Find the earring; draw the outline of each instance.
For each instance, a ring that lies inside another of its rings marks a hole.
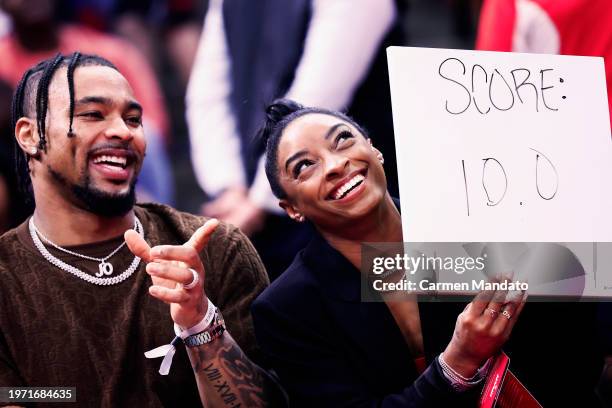
[[[36,147],[32,147],[30,150],[31,155],[36,155],[38,151]]]
[[[382,154],[378,156],[378,160],[379,160],[381,164],[384,164],[384,158]]]
[[[299,222],[303,222],[304,220],[304,216],[302,215],[300,215],[296,217],[295,220],[295,221]]]

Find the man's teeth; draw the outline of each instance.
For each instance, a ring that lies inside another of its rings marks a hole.
[[[127,158],[123,157],[113,156],[108,155],[104,155],[102,156],[98,156],[92,161],[96,164],[101,163],[108,163],[117,164],[123,167],[125,167],[127,163]]]
[[[349,191],[364,180],[365,178],[362,174],[358,174],[346,183],[340,188],[336,191],[334,195],[334,199],[339,199],[346,195]]]

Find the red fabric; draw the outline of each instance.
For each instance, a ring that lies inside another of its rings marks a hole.
[[[58,52],[68,54],[77,51],[101,56],[112,62],[126,78],[132,87],[136,98],[143,105],[145,120],[150,122],[165,136],[168,130],[168,120],[161,91],[156,78],[152,70],[145,59],[138,50],[124,40],[80,26],[68,25],[60,29],[59,49],[43,52],[31,52],[22,48],[14,36],[10,35],[0,39],[0,77],[15,87],[26,70],[40,61],[53,56]]]
[[[512,51],[512,40],[516,15],[515,0],[485,0],[481,9],[476,46],[477,50],[502,51]]]
[[[558,30],[560,41],[560,53],[566,55],[599,56],[604,58],[607,86],[609,111],[612,112],[612,50],[612,0],[530,0],[538,5],[545,11]],[[515,9],[516,0],[485,0],[481,14],[476,48],[482,50],[512,51],[512,40],[516,16]]]
[[[600,56],[604,58],[607,86],[609,110],[612,113],[612,2],[608,0],[535,0],[547,13],[558,29],[561,40],[561,54],[568,55]]]

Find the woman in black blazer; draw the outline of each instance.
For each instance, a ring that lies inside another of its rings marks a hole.
[[[402,242],[401,221],[397,205],[387,191],[381,153],[373,147],[364,130],[343,114],[321,109],[305,108],[291,101],[281,99],[267,109],[268,119],[260,134],[266,145],[266,172],[273,191],[289,216],[299,222],[309,220],[316,229],[315,238],[295,259],[290,268],[262,293],[252,306],[256,334],[259,342],[288,392],[292,406],[303,407],[396,407],[442,407],[473,406],[477,400],[482,366],[497,352],[508,337],[524,304],[521,297],[504,303],[505,293],[481,293],[463,311],[449,312],[449,305],[408,302],[365,303],[360,300],[361,280],[359,269],[362,242]],[[435,356],[443,349],[442,359]]]

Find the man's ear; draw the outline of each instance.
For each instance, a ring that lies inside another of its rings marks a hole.
[[[39,152],[38,146],[39,142],[36,124],[35,124],[33,119],[22,117],[17,122],[15,128],[15,137],[20,147],[25,153],[26,155],[33,156],[37,156]]]
[[[287,200],[285,199],[281,199],[279,203],[279,206],[287,213],[289,217],[295,221],[299,222],[303,222],[305,219],[303,215]]]

